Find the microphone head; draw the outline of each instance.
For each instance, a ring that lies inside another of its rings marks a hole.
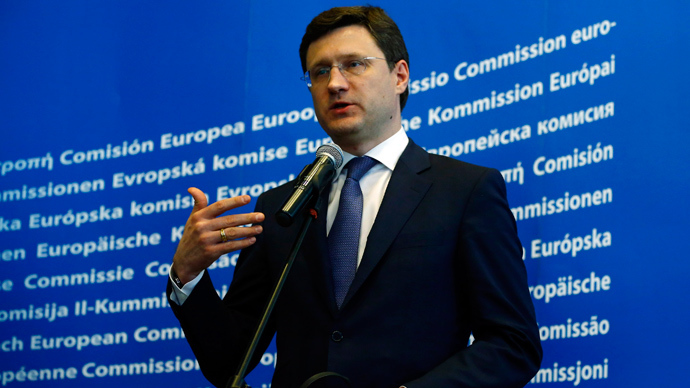
[[[341,148],[337,144],[333,143],[328,143],[323,145],[322,145],[317,149],[316,153],[316,157],[324,156],[328,156],[332,161],[336,170],[342,165],[343,161],[343,156]]]

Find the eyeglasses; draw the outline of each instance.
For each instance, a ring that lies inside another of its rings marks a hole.
[[[385,58],[373,57],[363,57],[365,58],[347,60],[339,63],[336,65],[315,67],[307,71],[301,79],[306,82],[308,87],[324,85],[329,82],[332,68],[337,66],[343,76],[347,79],[349,75],[357,76],[362,74],[366,70],[370,60],[377,59],[382,60],[386,60]]]

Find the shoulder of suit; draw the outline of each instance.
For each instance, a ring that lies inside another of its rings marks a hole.
[[[487,171],[494,170],[493,168],[483,166],[467,162],[442,155],[434,154],[429,153],[429,158],[432,168],[448,168],[460,170],[466,173],[476,174],[481,175],[487,173]]]

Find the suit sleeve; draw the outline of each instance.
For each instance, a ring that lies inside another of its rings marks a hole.
[[[480,176],[466,204],[458,238],[456,260],[460,261],[458,278],[463,284],[466,306],[457,306],[470,313],[470,323],[474,341],[472,345],[463,349],[422,377],[405,385],[410,388],[455,387],[523,387],[535,374],[541,364],[542,352],[533,304],[528,291],[526,271],[522,258],[522,247],[518,238],[516,224],[507,202],[505,184],[499,172],[491,169]]]
[[[183,305],[170,304],[200,365],[202,373],[214,386],[224,387],[228,379],[234,375],[242,360],[260,319],[273,283],[269,275],[262,253],[263,238],[259,235],[254,245],[242,251],[235,269],[234,277],[226,296],[222,301],[212,283],[207,270]],[[270,321],[253,357],[250,370],[257,365],[261,356],[269,344],[275,331],[274,325]],[[172,284],[169,279],[167,291],[170,296]],[[260,199],[255,211],[261,211]]]

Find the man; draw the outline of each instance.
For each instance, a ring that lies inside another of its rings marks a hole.
[[[499,172],[428,153],[408,139],[401,127],[401,111],[406,101],[409,76],[407,51],[397,26],[379,7],[351,7],[330,9],[315,18],[307,28],[299,52],[320,125],[345,152],[345,163],[363,155],[373,166],[358,180],[363,199],[360,226],[349,230],[360,241],[355,251],[356,271],[344,279],[339,236],[349,211],[338,209],[346,204],[347,169],[359,169],[348,163],[322,195],[328,209],[311,226],[262,339],[254,365],[276,332],[278,359],[272,387],[298,387],[311,376],[324,371],[337,372],[349,378],[353,387],[523,387],[540,367],[541,349],[516,227],[505,197],[505,185]],[[279,227],[273,217],[293,188],[291,183],[265,193],[258,199],[255,213],[218,217],[224,212],[250,202],[247,196],[222,200],[207,207],[202,191],[189,189],[197,202],[188,221],[173,262],[169,289],[172,305],[206,377],[217,386],[223,386],[240,360],[299,229],[302,215],[288,228]],[[243,248],[228,295],[221,301],[204,269],[222,254]],[[470,334],[475,338],[468,348]]]

